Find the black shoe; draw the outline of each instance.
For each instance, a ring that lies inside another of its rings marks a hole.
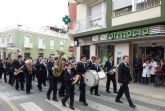
[[[26,92],[27,94],[31,94],[31,92]]]
[[[119,100],[115,100],[115,102],[119,103],[123,103],[123,101]]]
[[[47,96],[47,99],[50,100],[50,98],[51,97]]]
[[[93,95],[93,92],[90,92],[91,95]]]
[[[133,104],[129,106],[132,108],[136,108],[136,105]]]
[[[57,102],[59,101],[55,98],[51,100],[53,100],[53,101]]]
[[[76,109],[72,106],[68,107],[73,110],[74,110]]]
[[[101,96],[99,94],[95,94],[97,96]]]
[[[62,106],[63,105],[65,108],[66,106],[65,101],[64,103],[61,99]]]
[[[110,91],[106,91],[108,93],[112,93]]]
[[[84,106],[88,106],[88,103],[87,102],[83,102]]]
[[[113,92],[117,94],[119,92],[115,91]]]

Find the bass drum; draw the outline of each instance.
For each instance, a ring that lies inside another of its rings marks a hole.
[[[85,74],[84,80],[86,85],[90,87],[96,86],[97,85],[99,81],[99,77],[97,72],[93,70],[88,70]]]
[[[99,79],[104,79],[106,75],[104,71],[99,71],[101,72],[98,72]]]

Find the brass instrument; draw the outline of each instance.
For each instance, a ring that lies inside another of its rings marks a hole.
[[[56,77],[60,77],[61,75],[65,64],[63,63],[61,58],[65,53],[61,51],[57,50],[56,50],[59,56],[58,60],[54,62],[54,67],[53,76]]]
[[[33,63],[31,59],[28,59],[28,61],[27,59],[25,63],[28,70],[30,74],[32,74],[32,70],[33,66],[32,68]]]
[[[15,70],[14,75],[17,75],[23,72],[23,70],[22,70],[24,67],[24,65],[22,66],[18,69]]]
[[[74,85],[80,81],[81,77],[80,75],[75,75],[73,78],[73,80],[71,84]]]

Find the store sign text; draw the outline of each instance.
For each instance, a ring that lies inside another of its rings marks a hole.
[[[147,27],[143,27],[145,28],[141,28],[124,31],[118,32],[109,33],[107,37],[108,40],[116,40],[125,39],[129,39],[133,38],[138,37],[149,35],[149,28]]]

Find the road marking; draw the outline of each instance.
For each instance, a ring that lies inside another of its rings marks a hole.
[[[21,103],[20,106],[26,111],[45,111],[39,107],[39,106],[32,102],[28,102],[26,103]]]
[[[100,97],[96,96],[92,96],[98,99],[105,100],[103,101],[111,102],[117,104],[121,106],[130,107],[125,104],[119,104],[115,102],[115,97],[114,99],[107,96],[105,96],[101,95]],[[138,105],[137,104],[137,108],[133,110],[138,111],[157,111],[159,110],[149,108],[144,106]],[[87,95],[89,95],[88,93]],[[87,100],[87,102],[88,102],[88,101]],[[126,100],[126,102],[127,102],[127,101]]]
[[[67,107],[61,106],[63,105],[59,102],[55,102],[51,100],[47,100],[45,101],[52,105],[61,110],[62,111],[74,111],[72,110]],[[82,111],[80,110],[76,108],[75,107],[75,111]],[[70,106],[68,104],[65,105]]]
[[[7,98],[5,94],[4,96],[4,94],[0,92],[0,96],[6,103],[12,110],[13,111],[20,111],[11,101],[8,97]]]
[[[89,103],[89,107],[90,107],[97,110],[102,111],[102,110],[107,111],[119,111],[119,110],[106,106],[93,101],[86,99],[87,103]],[[78,101],[79,101],[79,96],[75,96],[75,100]]]

